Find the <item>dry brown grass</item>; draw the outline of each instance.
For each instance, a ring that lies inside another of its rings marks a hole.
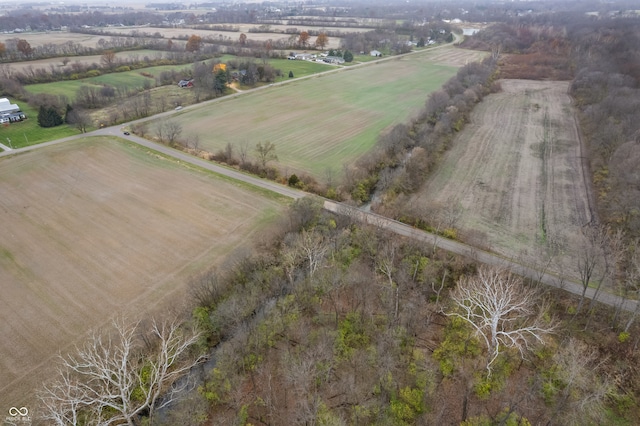
[[[3,343],[0,361],[0,400],[9,407],[0,406],[4,413],[11,405],[31,407],[35,388],[52,373],[52,363],[57,353],[70,350],[73,344],[82,341],[89,328],[106,323],[111,317],[124,313],[136,315],[183,308],[186,300],[186,283],[189,276],[211,265],[247,241],[267,220],[271,220],[283,207],[275,201],[212,176],[114,139],[96,138],[45,148],[0,160],[0,207],[5,231],[0,234],[0,280],[3,292],[0,302],[0,337]]]
[[[580,146],[570,98],[567,94],[567,82],[541,82],[522,80],[502,80],[502,92],[488,96],[472,113],[470,124],[457,136],[443,162],[417,195],[416,200],[426,206],[454,204],[461,206],[464,212],[458,226],[464,239],[465,235],[483,236],[484,243],[493,250],[509,258],[515,258],[546,267],[550,256],[554,255],[551,267],[569,275],[576,265],[570,254],[576,246],[575,238],[579,233],[580,227],[590,220],[585,183],[582,173]]]

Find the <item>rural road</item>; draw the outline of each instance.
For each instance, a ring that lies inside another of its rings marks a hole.
[[[517,275],[522,276],[549,286],[561,289],[578,296],[582,294],[583,288],[580,284],[568,278],[550,274],[483,250],[452,240],[445,239],[436,235],[415,228],[392,219],[329,200],[325,200],[324,205],[325,209],[334,213],[349,216],[355,219],[390,231],[403,236],[421,241],[447,251],[471,258],[480,263],[494,266],[508,270]],[[623,303],[622,308],[628,311],[635,311],[638,301],[624,300],[620,297],[609,293],[599,292],[597,301],[614,307]],[[596,290],[588,287],[585,297],[592,299]]]
[[[566,277],[556,276],[459,242],[448,240],[385,217],[326,199],[323,208],[337,214],[347,215],[359,220],[407,237],[419,240],[447,251],[472,258],[478,262],[507,269],[514,273],[556,288],[562,289],[576,295],[581,295],[583,289],[580,284]],[[136,123],[184,112],[210,103],[223,101],[238,96],[244,96],[259,90],[268,90],[273,86],[290,83],[287,81],[237,93],[186,107],[178,111],[172,110],[153,116],[133,121],[116,126],[107,127],[90,132],[36,145],[0,152],[0,157],[15,155],[32,150],[73,140],[95,136],[117,136],[181,161],[197,166],[223,176],[240,181],[253,186],[271,191],[292,199],[299,199],[310,194],[277,183],[225,167],[134,135],[124,135],[122,129]],[[598,301],[614,307],[622,304],[624,310],[634,311],[639,302],[631,300],[624,300],[618,296],[609,293],[599,292]],[[376,63],[372,62],[329,71],[327,73],[339,72],[363,65]],[[588,288],[585,297],[593,298],[594,288]],[[312,78],[318,75],[313,75],[303,78]]]
[[[566,277],[562,277],[550,274],[483,250],[455,241],[446,239],[388,218],[347,205],[329,200],[324,200],[324,209],[335,213],[349,216],[359,221],[385,229],[400,235],[421,241],[447,251],[471,258],[480,263],[503,268],[516,274],[569,292],[576,295],[581,295],[583,289],[580,284]],[[0,157],[7,155],[11,155],[80,138],[84,138],[92,136],[113,136],[122,137],[137,144],[184,162],[197,166],[215,173],[253,186],[271,191],[292,199],[298,199],[309,195],[308,193],[264,179],[249,175],[185,153],[161,144],[133,135],[124,136],[119,126],[114,126],[88,133],[41,144],[0,153]],[[602,292],[598,295],[598,301],[614,307],[622,303],[625,310],[634,311],[638,302],[631,300],[624,300],[616,295]],[[588,288],[585,297],[593,298],[594,288]]]

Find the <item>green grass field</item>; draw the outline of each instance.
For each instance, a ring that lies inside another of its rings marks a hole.
[[[37,123],[37,117],[38,111],[28,106],[27,102],[17,101],[9,98],[12,103],[17,103],[21,109],[27,116],[27,120],[7,125],[0,125],[0,142],[9,147],[18,148],[79,134],[78,130],[65,124],[51,128],[41,128]]]
[[[108,73],[95,77],[78,80],[69,80],[57,82],[28,85],[24,89],[33,94],[43,93],[66,96],[71,102],[75,99],[78,89],[82,86],[102,87],[106,85],[136,90],[141,89],[145,86],[145,82],[153,87],[155,83],[154,79],[143,75],[143,73],[158,77],[163,71],[171,71],[190,70],[193,66],[187,63],[182,65],[170,65],[151,67],[129,71],[113,73]],[[292,61],[284,59],[270,59],[270,64],[276,68],[282,70],[283,75],[276,80],[283,81],[288,80],[289,71],[293,72],[295,77],[303,77],[331,69],[330,65],[305,61]],[[215,59],[224,63],[237,57],[230,55],[225,55]]]
[[[183,135],[198,136],[201,147],[211,152],[221,150],[230,142],[235,148],[237,153],[243,144],[248,144],[251,156],[257,142],[269,140],[275,144],[280,166],[285,173],[306,172],[323,181],[328,169],[336,176],[342,172],[343,165],[354,161],[374,146],[380,133],[396,124],[405,122],[420,110],[430,93],[437,89],[457,71],[456,67],[435,64],[427,56],[413,55],[365,67],[354,68],[335,73],[267,89],[214,103],[195,110],[180,114],[180,121],[183,125]]]
[[[80,80],[69,80],[50,83],[36,84],[24,86],[27,91],[34,94],[43,93],[66,96],[69,100],[73,101],[80,86],[88,86],[101,87],[104,85],[109,85],[115,87],[121,87],[135,90],[143,88],[147,81],[152,87],[156,85],[154,78],[143,76],[142,73],[147,73],[157,78],[162,71],[191,69],[191,65],[186,65],[169,65],[145,68],[129,71],[105,74],[95,77],[88,78]]]
[[[280,59],[273,59],[269,62],[274,68],[282,70],[282,76],[275,81],[282,81],[289,80],[289,72],[292,71],[295,78],[302,77],[326,71],[336,67],[326,64],[307,61]]]

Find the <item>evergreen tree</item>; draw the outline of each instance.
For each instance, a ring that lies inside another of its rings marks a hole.
[[[37,122],[40,127],[51,127],[48,120],[49,118],[47,114],[46,109],[44,105],[39,106],[39,110],[37,118]]]
[[[61,116],[54,107],[50,106],[46,107],[42,105],[39,110],[37,120],[39,126],[45,128],[58,126],[64,122]]]
[[[223,70],[219,70],[215,75],[214,84],[214,90],[216,94],[216,95],[221,94],[223,94],[226,88],[227,83],[228,79],[227,76],[227,72]]]
[[[60,125],[64,123],[63,117],[59,114],[55,107],[49,107],[49,112],[53,125],[52,127]]]
[[[348,50],[347,49],[344,53],[343,58],[345,61],[346,62],[352,62],[353,60],[353,54]]]

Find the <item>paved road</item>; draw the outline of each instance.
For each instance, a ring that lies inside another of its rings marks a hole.
[[[471,258],[481,263],[507,269],[515,274],[564,290],[576,295],[582,295],[583,288],[580,284],[568,278],[550,274],[544,271],[540,271],[506,258],[476,248],[459,242],[442,238],[438,236],[412,227],[392,219],[329,200],[325,200],[324,207],[328,211],[352,217],[357,220],[374,225],[380,228],[385,229],[400,235],[419,240],[444,250]],[[625,300],[615,295],[601,292],[598,296],[598,301],[614,307],[623,303],[623,310],[634,311],[639,301]],[[596,291],[592,288],[588,288],[585,296],[591,299]]]
[[[419,240],[457,254],[472,258],[481,263],[502,267],[515,273],[541,282],[547,285],[565,290],[573,294],[581,295],[583,289],[580,284],[566,277],[555,276],[494,254],[454,241],[445,239],[382,216],[325,199],[324,208],[329,211],[351,216],[360,221],[374,225],[401,235]],[[169,147],[165,145],[158,144],[134,135],[123,135],[123,128],[136,123],[181,113],[190,109],[201,107],[203,103],[185,107],[179,111],[173,110],[127,123],[53,141],[0,153],[0,157],[11,155],[90,136],[118,136],[181,161],[195,165],[224,176],[295,199],[301,198],[309,194],[302,191],[216,164]],[[616,295],[600,292],[597,300],[611,306],[617,306],[622,303],[625,310],[632,311],[636,309],[637,301],[628,300],[624,301]],[[272,86],[290,83],[286,81],[271,85],[237,93],[205,102],[204,104],[223,101],[239,96],[247,95],[258,90],[269,90]],[[375,63],[371,62],[328,71],[328,73],[338,72]],[[587,297],[592,298],[595,290],[590,288],[586,292]],[[382,60],[388,60],[395,57],[387,57]],[[313,78],[318,75],[313,75],[304,78]]]

